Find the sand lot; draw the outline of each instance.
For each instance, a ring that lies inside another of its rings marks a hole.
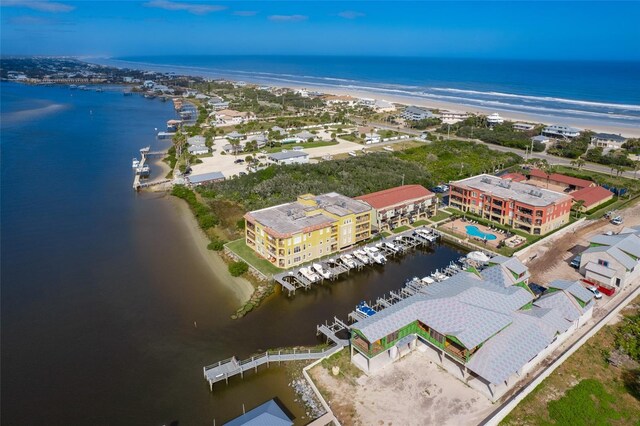
[[[439,367],[419,351],[415,351],[371,376],[363,375],[356,379],[343,376],[333,377],[328,370],[320,366],[312,369],[312,376],[321,389],[326,390],[327,401],[340,421],[344,425],[463,425],[478,424],[495,407],[488,399]],[[341,396],[334,400],[333,395]]]
[[[241,172],[248,173],[247,166],[245,163],[234,164],[234,160],[243,159],[248,155],[256,155],[261,156],[261,153],[238,153],[238,155],[220,154],[224,151],[223,147],[229,143],[227,139],[221,138],[214,141],[212,149],[216,150],[211,157],[201,157],[202,163],[193,165],[192,168],[192,175],[214,172],[221,172],[227,179]],[[321,158],[327,155],[334,155],[347,153],[353,151],[360,153],[364,146],[360,144],[340,139],[338,139],[339,144],[307,149],[303,150],[308,153],[311,158]],[[282,148],[290,150],[295,146],[305,146],[302,144],[293,144]],[[377,146],[383,145],[379,143]]]

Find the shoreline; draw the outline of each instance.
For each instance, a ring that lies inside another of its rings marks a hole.
[[[506,119],[512,121],[523,121],[548,125],[555,124],[562,124],[598,132],[621,134],[627,137],[640,137],[640,127],[633,124],[625,125],[598,120],[590,120],[585,118],[561,117],[554,115],[538,114],[514,111],[501,108],[491,108],[444,101],[438,101],[418,97],[384,93],[374,90],[364,90],[356,88],[342,87],[314,83],[288,84],[267,78],[259,79],[248,77],[241,80],[256,85],[267,85],[278,88],[286,88],[295,90],[304,89],[311,89],[332,95],[349,95],[359,98],[373,98],[387,101],[405,106],[412,105],[435,109],[442,109],[460,112],[488,115],[497,111]],[[140,70],[150,70],[160,72],[167,72],[171,70],[177,74],[207,78],[221,79],[232,82],[241,81],[238,77],[226,78],[223,72],[217,72],[176,65],[156,64],[140,62],[132,62],[109,58],[100,60],[99,58],[86,58],[84,60],[98,64],[126,68],[136,68]]]
[[[215,252],[207,248],[209,240],[199,226],[194,216],[186,202],[177,198],[167,194],[169,201],[174,207],[178,216],[187,228],[195,247],[199,252],[203,260],[208,266],[216,280],[232,293],[241,306],[249,301],[255,290],[252,284],[247,280],[241,277],[232,277],[228,271],[228,266],[220,256]]]
[[[552,116],[540,115],[516,112],[497,108],[484,108],[441,101],[435,101],[416,97],[397,95],[388,95],[373,91],[354,90],[346,88],[340,88],[333,86],[324,86],[312,85],[313,88],[330,95],[348,95],[358,98],[372,98],[386,101],[404,106],[411,106],[411,105],[433,109],[440,109],[458,112],[487,115],[497,112],[505,119],[509,121],[523,121],[547,125],[558,124],[565,124],[583,129],[609,133],[622,134],[628,137],[640,137],[640,128],[601,123],[578,118],[556,119]],[[274,87],[298,90],[309,88],[305,86],[288,86],[273,84]]]

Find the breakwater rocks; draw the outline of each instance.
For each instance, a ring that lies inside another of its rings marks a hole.
[[[242,317],[247,314],[255,308],[258,307],[265,298],[273,293],[274,289],[274,284],[262,284],[257,287],[248,301],[233,314],[231,315],[231,319],[237,319]]]
[[[326,412],[324,408],[317,399],[316,396],[308,382],[303,377],[292,381],[288,386],[292,387],[302,402],[307,407],[306,414],[307,418],[311,419],[315,419],[321,416]]]

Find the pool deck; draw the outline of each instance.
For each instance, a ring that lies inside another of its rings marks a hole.
[[[488,234],[494,234],[497,238],[493,240],[486,240],[486,247],[497,248],[498,244],[506,238],[506,235],[500,234],[495,231],[488,228],[488,227],[478,223],[471,223],[467,221],[465,222],[460,219],[453,220],[454,221],[441,225],[441,229],[443,229],[454,233],[476,244],[483,245],[485,240],[481,238],[468,235],[466,230],[466,226],[473,226],[477,227],[479,231]]]

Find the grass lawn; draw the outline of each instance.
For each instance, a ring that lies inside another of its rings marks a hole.
[[[430,225],[431,223],[429,221],[425,220],[419,220],[411,224],[414,226],[412,227],[417,227],[421,226]]]
[[[448,218],[452,215],[446,213],[442,211],[440,211],[436,214],[428,219],[432,222],[437,222]]]
[[[410,227],[405,225],[406,226],[401,226],[392,230],[392,232],[396,234],[406,231],[410,229]]]
[[[382,232],[381,235],[384,238],[386,238],[392,235],[391,233],[384,231],[386,232]]]
[[[249,247],[246,244],[244,239],[240,239],[227,243],[225,246],[247,262],[249,264],[267,276],[284,271],[281,269],[276,267],[267,260],[260,257]]]
[[[628,378],[634,371],[612,366],[606,360],[608,353],[615,347],[614,334],[621,322],[614,325],[605,326],[570,357],[517,406],[501,424],[506,425],[564,425],[568,426],[579,425],[640,425],[640,399],[633,396],[633,382]],[[628,317],[638,310],[639,298],[635,298],[621,313]]]

